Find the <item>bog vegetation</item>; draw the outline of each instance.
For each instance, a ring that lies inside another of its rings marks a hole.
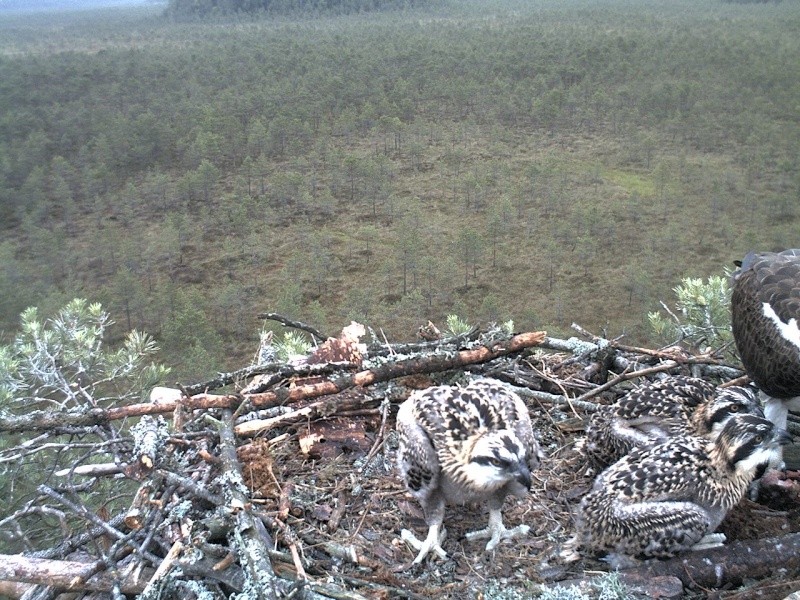
[[[556,335],[573,321],[642,343],[654,334],[647,319],[681,278],[716,275],[751,248],[772,249],[796,245],[800,194],[800,61],[800,5],[796,2],[745,4],[706,0],[675,0],[667,3],[471,0],[393,5],[392,10],[325,13],[314,2],[310,12],[249,17],[212,11],[210,20],[180,20],[159,7],[3,18],[0,28],[0,331],[14,332],[24,307],[37,304],[46,315],[76,296],[101,302],[115,318],[118,341],[133,328],[154,335],[177,380],[203,379],[216,369],[241,365],[258,344],[260,311],[275,310],[335,331],[352,318],[383,329],[390,339],[408,339],[427,318],[441,324],[452,312],[472,322],[513,319],[520,330],[546,329]]]

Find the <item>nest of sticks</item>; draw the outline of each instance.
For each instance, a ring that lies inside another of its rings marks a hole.
[[[713,354],[698,355],[676,348],[650,351],[595,336],[574,325],[579,335],[568,340],[549,338],[543,331],[511,335],[494,326],[449,337],[426,334],[431,339],[413,344],[359,344],[358,336],[325,338],[314,328],[274,315],[265,316],[317,337],[319,346],[302,362],[258,364],[195,386],[155,390],[148,402],[47,418],[39,414],[0,423],[0,430],[12,431],[28,444],[45,444],[60,436],[91,440],[98,426],[115,434],[114,462],[97,462],[90,453],[68,468],[53,473],[23,508],[0,520],[7,536],[24,542],[27,552],[0,557],[0,595],[30,599],[66,597],[217,598],[530,598],[558,587],[596,597],[606,564],[591,558],[565,566],[557,561],[558,550],[572,536],[572,512],[596,476],[575,449],[586,415],[648,379],[669,374],[690,374],[722,382],[739,379],[742,373]],[[487,555],[480,542],[466,542],[463,534],[486,524],[482,507],[447,507],[447,561],[433,560],[411,567],[414,552],[399,540],[402,527],[425,532],[423,514],[396,474],[394,418],[398,406],[412,390],[440,384],[459,384],[477,375],[505,381],[525,400],[546,457],[528,497],[508,499],[503,514],[508,525],[529,524],[530,534]],[[761,597],[781,598],[800,585],[794,578],[800,570],[798,488],[790,481],[766,505],[743,501],[721,526],[730,543],[724,547],[666,561],[651,561],[619,576],[633,597],[751,597],[756,586]],[[59,533],[31,534],[32,518],[60,523]],[[108,498],[98,509],[97,489]]]

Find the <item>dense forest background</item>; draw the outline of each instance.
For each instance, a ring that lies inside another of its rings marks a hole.
[[[258,344],[260,311],[278,311],[334,333],[352,318],[382,329],[390,339],[410,338],[427,318],[441,324],[449,312],[473,321],[514,319],[518,330],[567,331],[572,321],[645,343],[652,335],[646,317],[684,276],[704,277],[721,271],[748,250],[797,246],[800,189],[800,3],[737,4],[713,0],[634,1],[466,0],[394,5],[392,10],[325,13],[316,4],[308,13],[183,19],[159,6],[85,12],[10,16],[0,20],[0,330],[11,336],[26,305],[53,310],[75,296],[102,302],[117,321],[116,336],[134,327],[156,336],[176,378],[193,379],[248,362]]]
[[[366,11],[406,9],[427,5],[440,0],[169,0],[166,15],[178,18],[241,15],[253,16],[258,13],[265,13],[260,16],[288,15],[287,14],[304,16],[317,15],[331,16],[337,14],[345,14]]]

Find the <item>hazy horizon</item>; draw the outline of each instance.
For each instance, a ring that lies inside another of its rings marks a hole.
[[[0,13],[14,13],[60,11],[83,10],[101,8],[108,8],[166,3],[166,0],[0,0]]]

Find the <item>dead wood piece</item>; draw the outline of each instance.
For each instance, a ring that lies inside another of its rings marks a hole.
[[[245,396],[255,407],[267,407],[332,394],[357,385],[365,386],[412,374],[440,372],[488,361],[539,345],[546,339],[546,332],[529,332],[516,335],[508,340],[498,342],[471,350],[437,353],[422,357],[386,363],[380,366],[349,375],[342,375],[317,384],[298,386],[290,389]],[[35,411],[24,415],[0,415],[0,432],[17,433],[56,430],[65,426],[79,426],[96,425],[126,418],[172,413],[180,403],[190,410],[224,409],[237,407],[244,398],[239,395],[214,395],[203,393],[186,398],[168,399],[158,403],[144,403],[104,409],[96,408],[80,412]]]
[[[128,546],[135,551],[142,557],[147,559],[153,564],[157,564],[160,560],[158,557],[147,551],[128,536],[117,529],[109,522],[105,521],[82,505],[78,505],[60,493],[45,485],[39,485],[37,491],[41,494],[51,497],[66,507],[76,515],[91,523],[100,527],[104,531],[96,537],[107,536],[110,540],[114,540]]]
[[[719,588],[725,585],[739,585],[745,578],[756,579],[766,577],[777,571],[788,572],[800,570],[800,532],[787,535],[759,540],[745,540],[732,542],[722,547],[687,553],[672,559],[661,561],[650,561],[624,572],[645,577],[672,576],[679,578],[687,586],[707,588]]]
[[[359,588],[363,588],[367,590],[371,590],[375,597],[381,598],[388,594],[389,597],[407,598],[411,600],[429,600],[429,596],[423,596],[402,588],[403,583],[398,581],[396,587],[383,582],[380,583],[369,581],[346,575],[342,575],[341,580],[349,585]]]
[[[103,477],[117,474],[123,472],[124,467],[115,463],[94,463],[96,464],[78,465],[73,468],[63,469],[55,472],[54,475],[60,477],[64,477],[72,475],[78,475],[92,477]]]
[[[242,472],[251,494],[251,498],[263,499],[277,495],[280,486],[275,477],[273,468],[274,460],[270,442],[264,438],[256,438],[251,442],[240,445],[237,449],[237,457],[242,466]],[[288,433],[282,437],[288,438]]]
[[[478,327],[472,327],[469,331],[453,336],[430,341],[415,343],[396,343],[389,344],[373,343],[368,346],[368,353],[370,357],[384,356],[394,354],[400,354],[405,355],[429,352],[444,348],[450,348],[457,350],[463,349],[464,345],[468,342],[476,340],[480,336],[480,331]]]
[[[359,556],[356,547],[352,545],[346,545],[329,542],[324,542],[320,545],[328,555],[332,557],[347,561],[354,564],[359,564]]]
[[[670,576],[646,577],[638,574],[623,572],[618,572],[617,576],[620,583],[624,585],[627,593],[625,598],[648,599],[656,598],[664,600],[678,600],[684,596],[684,586],[679,578]],[[577,588],[583,593],[592,597],[596,596],[598,588],[602,588],[605,575],[594,575],[576,579],[569,579],[542,586],[540,591],[551,590],[566,590],[572,588]]]
[[[132,530],[137,530],[141,529],[148,511],[148,500],[152,491],[152,485],[149,481],[139,487],[129,508],[124,517],[124,522],[126,526]]]
[[[568,408],[572,409],[579,408],[585,412],[595,412],[598,406],[594,403],[577,399],[571,399],[566,396],[547,393],[522,387],[516,387],[515,390],[520,396],[549,404],[557,408]]]
[[[337,530],[340,522],[346,511],[347,507],[347,494],[342,490],[337,496],[335,505],[329,517],[326,526],[327,533],[331,533]]]
[[[164,419],[159,416],[155,418],[146,414],[138,423],[131,428],[135,445],[132,458],[122,469],[126,477],[139,481],[145,480],[153,470],[161,451],[169,436]],[[178,412],[176,408],[173,414]]]
[[[237,458],[235,436],[233,426],[233,412],[225,409],[218,425],[220,440],[220,455],[226,475],[224,493],[226,503],[234,518],[234,527],[231,538],[232,548],[237,554],[246,580],[251,581],[265,598],[277,597],[282,585],[272,567],[269,556],[269,549],[272,540],[261,521],[252,514],[249,500],[243,490],[247,489],[242,474],[241,466]]]
[[[295,487],[293,483],[290,481],[285,483],[281,490],[279,499],[277,517],[283,522],[285,522],[291,509],[291,496]]]
[[[259,419],[245,422],[235,427],[235,433],[240,436],[253,436],[266,431],[277,426],[301,420],[309,419],[316,416],[317,405],[313,404],[297,410],[279,416],[266,419]]]
[[[339,337],[335,338],[329,338],[311,353],[305,361],[309,364],[327,364],[338,361],[347,361],[360,366],[366,351],[366,346],[360,343],[360,338],[365,335],[365,329],[363,325],[352,321],[351,324],[343,329]]]
[[[66,557],[87,544],[94,543],[96,539],[106,535],[105,524],[109,525],[116,528],[122,525],[124,521],[122,515],[115,515],[102,526],[94,526],[85,532],[75,535],[65,540],[60,544],[49,549],[31,554],[37,558],[52,559],[61,559]]]
[[[235,433],[240,436],[253,436],[279,426],[300,421],[306,421],[316,418],[337,415],[354,411],[374,403],[373,399],[366,394],[361,388],[357,388],[326,396],[321,400],[311,403],[304,407],[277,416],[264,419],[255,419],[243,422],[235,426]]]
[[[625,371],[619,375],[608,381],[604,384],[593,389],[581,395],[577,400],[584,401],[622,382],[643,377],[657,373],[669,371],[679,366],[675,361],[667,361],[657,366],[631,372]]]
[[[367,438],[367,424],[364,419],[341,418],[335,417],[334,418],[310,423],[299,435],[300,448],[303,454],[315,459],[332,459],[343,454],[367,454],[372,444],[371,440]]]
[[[145,569],[140,572],[129,573],[120,580],[106,572],[98,572],[104,565],[103,561],[87,562],[35,558],[19,555],[0,555],[0,583],[17,582],[45,585],[65,590],[111,591],[118,583],[123,594],[137,594],[142,592],[148,579],[154,574],[154,569]]]
[[[188,396],[206,392],[233,384],[239,384],[255,377],[251,383],[241,389],[242,394],[263,391],[280,381],[295,377],[308,377],[331,374],[340,371],[352,370],[358,367],[355,363],[344,361],[313,364],[289,364],[276,362],[252,366],[228,373],[219,373],[217,377],[208,381],[186,386],[182,388]]]
[[[300,321],[290,319],[277,313],[267,312],[269,313],[261,313],[256,316],[260,319],[271,320],[281,323],[285,327],[289,327],[305,331],[320,341],[328,339],[328,337],[312,326]]]
[[[176,564],[184,573],[192,578],[208,582],[218,582],[240,593],[244,589],[245,583],[243,572],[235,562],[235,555],[229,552],[225,556],[233,556],[229,565],[227,558],[220,561],[216,555],[204,555],[198,559],[197,555],[193,553],[190,557],[179,559]],[[202,550],[208,549],[208,544],[200,544]]]
[[[388,397],[385,396],[381,404],[381,422],[379,430],[363,464],[359,471],[363,472],[377,453],[385,439],[385,435],[390,406],[390,402]]]
[[[663,360],[672,360],[681,364],[694,365],[704,365],[720,367],[729,372],[729,376],[739,376],[732,373],[741,374],[741,370],[730,367],[722,360],[716,356],[706,353],[698,355],[691,354],[685,349],[677,346],[673,346],[659,350],[655,350],[622,344],[616,339],[608,340],[591,333],[576,323],[572,323],[571,327],[597,344],[610,346],[615,349],[624,352],[652,357]]]
[[[215,506],[222,505],[223,501],[220,496],[209,491],[201,484],[189,478],[181,476],[169,471],[163,470],[157,470],[153,472],[164,479],[164,481],[171,485],[182,488],[185,492],[205,501]]]
[[[156,456],[163,444],[165,436],[160,434],[160,430],[159,422],[151,417],[145,415],[132,430],[134,437],[136,459],[148,473],[154,467],[156,460]]]
[[[180,541],[176,541],[172,546],[148,582],[143,593],[152,593],[153,587],[159,584],[160,580],[172,569],[183,550],[184,546]]]
[[[354,386],[366,386],[413,374],[440,372],[488,361],[536,346],[546,338],[546,332],[530,332],[517,335],[508,340],[496,342],[490,346],[486,345],[472,350],[466,350],[454,353],[438,353],[415,358],[386,363],[377,367],[350,375],[345,375],[326,381],[309,385],[300,385],[285,391],[248,395],[248,400],[256,407],[272,406],[337,393]],[[199,399],[203,396],[194,396]]]
[[[28,591],[35,587],[34,584],[28,584],[10,581],[0,581],[0,597],[5,597],[17,599],[22,597]]]

